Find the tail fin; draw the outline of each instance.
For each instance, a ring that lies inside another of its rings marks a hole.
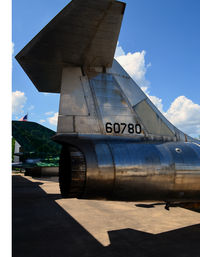
[[[131,107],[134,113],[134,116],[137,122],[141,125],[144,136],[152,140],[176,141],[197,141],[192,138],[179,130],[164,117],[164,116],[156,107],[141,89],[126,72],[117,61],[114,61],[112,68],[108,70],[108,73],[112,74],[119,87],[122,91],[127,101]]]
[[[12,121],[12,135],[15,139],[21,146],[23,150],[23,152],[28,153],[33,153],[35,157],[36,156],[43,158],[49,156],[58,156],[60,152],[60,145],[59,145],[51,140],[51,137],[55,135],[55,132],[39,124],[34,122],[30,122]]]
[[[64,68],[62,78],[60,104],[58,123],[58,133],[96,134],[118,136],[132,138],[167,141],[195,141],[179,130],[168,121],[153,104],[141,89],[123,69],[115,59],[113,66],[105,71],[99,70],[93,68],[93,72],[87,70],[84,77],[81,72],[81,68]]]
[[[191,141],[192,139],[180,131],[167,120],[158,110],[143,92],[116,61],[113,62],[113,58],[121,25],[122,18],[124,13],[125,3],[112,0],[103,0],[99,1],[91,0],[73,0],[15,57],[28,75],[39,91],[46,92],[61,92],[58,122],[58,133],[79,134],[89,135],[89,134],[118,136],[143,139],[171,141]]]

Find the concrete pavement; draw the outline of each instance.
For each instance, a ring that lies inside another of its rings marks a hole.
[[[171,208],[170,211],[166,211],[162,203],[149,204],[145,203],[121,202],[68,199],[61,199],[60,196],[57,178],[49,179],[47,178],[35,179],[21,175],[13,175],[13,256],[27,257],[31,256],[52,257],[99,256],[151,256],[191,256],[200,257],[200,213],[195,212],[177,207]]]

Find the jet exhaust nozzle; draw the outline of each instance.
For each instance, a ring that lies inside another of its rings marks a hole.
[[[91,143],[89,148],[86,143],[80,151],[75,147],[63,146],[60,161],[60,172],[59,177],[61,193],[63,197],[71,198],[72,197],[90,199],[131,200],[160,200],[200,198],[200,148],[197,144],[191,143],[169,142],[171,143],[151,143],[147,144],[141,143],[113,141],[95,141]],[[88,153],[88,147],[90,150]]]

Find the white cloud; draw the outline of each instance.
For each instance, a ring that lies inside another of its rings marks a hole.
[[[145,60],[145,56],[146,52],[144,51],[132,53],[130,52],[126,54],[125,53],[121,46],[119,46],[119,43],[118,43],[115,54],[115,58],[126,71],[135,81],[139,86],[143,86],[144,87],[149,85],[150,84],[148,80],[147,81],[145,77],[148,67],[152,66],[151,65],[150,63],[146,65]]]
[[[45,123],[46,121],[44,119],[40,119],[39,123],[40,122],[41,123]]]
[[[149,92],[147,87],[142,88],[142,89],[153,103],[163,114],[172,124],[185,133],[195,137],[200,134],[200,105],[199,105],[195,103],[191,100],[184,96],[180,96],[175,99],[171,104],[169,109],[165,112],[164,113],[162,99],[155,96],[153,96],[149,95]]]
[[[121,46],[119,46],[119,42],[118,41],[115,53],[115,58],[117,58],[117,57],[125,55],[125,53]]]
[[[14,55],[14,49],[15,45],[13,41],[12,43],[12,55]]]
[[[118,42],[115,54],[115,57],[117,60],[123,67],[142,89],[145,93],[156,106],[161,112],[163,112],[163,108],[162,99],[159,98],[155,96],[151,96],[149,92],[148,85],[149,87],[150,82],[146,80],[145,76],[148,68],[149,67],[151,66],[150,62],[147,66],[145,63],[145,56],[146,52],[144,50],[140,52],[131,53],[125,54],[124,50],[123,49],[119,44],[119,42]]]
[[[149,91],[148,87],[141,87],[141,88],[148,97],[152,102],[159,110],[160,112],[164,113],[163,108],[162,99],[155,96],[151,96]]]
[[[200,105],[199,105],[195,103],[191,100],[184,96],[178,96],[172,103],[170,107],[165,114],[166,118],[181,130],[184,132],[194,136],[195,135],[200,135]]]
[[[175,99],[172,103],[169,109],[164,113],[162,99],[156,96],[150,95],[149,86],[150,82],[146,80],[145,76],[148,68],[152,64],[145,64],[145,52],[144,50],[140,52],[130,53],[125,54],[124,49],[120,46],[118,42],[115,54],[116,59],[123,67],[142,89],[148,97],[153,103],[165,116],[171,123],[184,132],[192,136],[200,135],[200,105],[195,103],[191,100],[184,96],[180,96]]]
[[[52,111],[48,111],[50,112],[46,112],[45,115],[50,116],[48,115],[53,115],[55,113]]]
[[[26,97],[24,92],[18,91],[14,91],[16,92],[12,92],[12,110],[13,114],[14,114],[18,115],[23,113],[24,112],[23,109],[25,104],[27,100],[27,97]]]
[[[51,125],[55,125],[56,127],[58,118],[58,112],[54,113],[55,114],[51,117],[50,117],[47,119],[48,121]]]

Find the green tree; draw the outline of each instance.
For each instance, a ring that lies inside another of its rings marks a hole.
[[[14,161],[14,157],[15,145],[15,140],[12,136],[12,163]]]

